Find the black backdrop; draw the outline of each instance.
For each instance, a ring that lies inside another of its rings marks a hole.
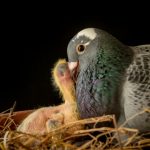
[[[0,82],[0,111],[6,110],[12,106],[15,100],[17,103],[16,110],[19,110],[37,108],[41,106],[45,106],[57,104],[61,103],[61,98],[60,100],[58,94],[53,88],[51,82],[51,69],[58,58],[66,58],[66,48],[69,41],[72,36],[77,32],[84,28],[89,27],[95,27],[103,29],[114,35],[124,43],[129,45],[133,45],[144,44],[150,43],[150,24],[148,21],[149,15],[146,11],[140,14],[137,8],[137,12],[121,14],[118,12],[114,13],[113,10],[110,14],[100,13],[96,13],[96,15],[80,15],[72,16],[53,15],[53,13],[48,13],[48,11],[43,13],[33,12],[27,13],[26,14],[27,10],[17,12],[10,11],[3,19],[1,25],[2,25],[1,30],[1,37],[0,66],[0,75],[1,73]]]

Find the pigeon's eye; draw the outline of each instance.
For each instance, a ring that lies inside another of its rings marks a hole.
[[[84,53],[86,47],[84,46],[86,45],[80,44],[78,46],[77,44],[76,50],[78,54],[80,54]]]

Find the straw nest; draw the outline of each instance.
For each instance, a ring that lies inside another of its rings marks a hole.
[[[17,126],[12,118],[13,113],[11,111],[11,115],[7,115],[7,118],[5,118],[5,122],[0,127],[0,149],[5,150],[61,150],[89,150],[87,149],[94,150],[103,150],[107,149],[116,150],[121,149],[125,150],[134,149],[144,149],[150,147],[150,131],[146,133],[140,134],[139,134],[137,129],[125,128],[123,126],[126,122],[121,126],[117,128],[115,117],[114,115],[110,115],[87,119],[75,121],[68,124],[55,129],[48,133],[44,135],[34,135],[18,132],[16,130],[12,130],[11,127],[13,126],[17,127]],[[74,126],[80,125],[84,125],[86,126],[88,124],[92,124],[94,128],[86,128],[83,130],[78,130],[73,133],[69,134],[67,132],[68,129]],[[114,127],[96,127],[97,123],[105,122],[109,122],[108,121],[113,123]],[[144,111],[137,114],[138,115],[146,111],[147,112],[149,113],[150,111],[149,109],[145,109]],[[0,119],[4,119],[4,114]],[[124,137],[126,138],[121,138]]]

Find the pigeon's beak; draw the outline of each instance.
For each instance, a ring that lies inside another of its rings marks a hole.
[[[78,65],[78,62],[68,62],[68,66],[70,71],[72,72]]]
[[[78,72],[79,62],[68,62],[68,66],[72,77],[75,82],[76,82],[78,74]]]

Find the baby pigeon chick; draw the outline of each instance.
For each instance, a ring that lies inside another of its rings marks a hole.
[[[17,129],[19,131],[32,134],[44,134],[50,131],[55,128],[59,127],[62,125],[78,120],[78,115],[76,107],[76,101],[75,94],[74,83],[71,78],[70,72],[68,66],[68,65],[65,59],[61,59],[57,61],[53,70],[52,71],[52,76],[54,80],[55,84],[55,85],[59,90],[61,96],[63,97],[64,103],[60,105],[52,107],[53,106],[48,107],[44,107],[36,110],[32,113],[26,118],[23,121],[19,126]],[[74,127],[73,127],[68,130],[68,133],[71,133],[76,130],[80,128],[82,128],[78,126]]]

